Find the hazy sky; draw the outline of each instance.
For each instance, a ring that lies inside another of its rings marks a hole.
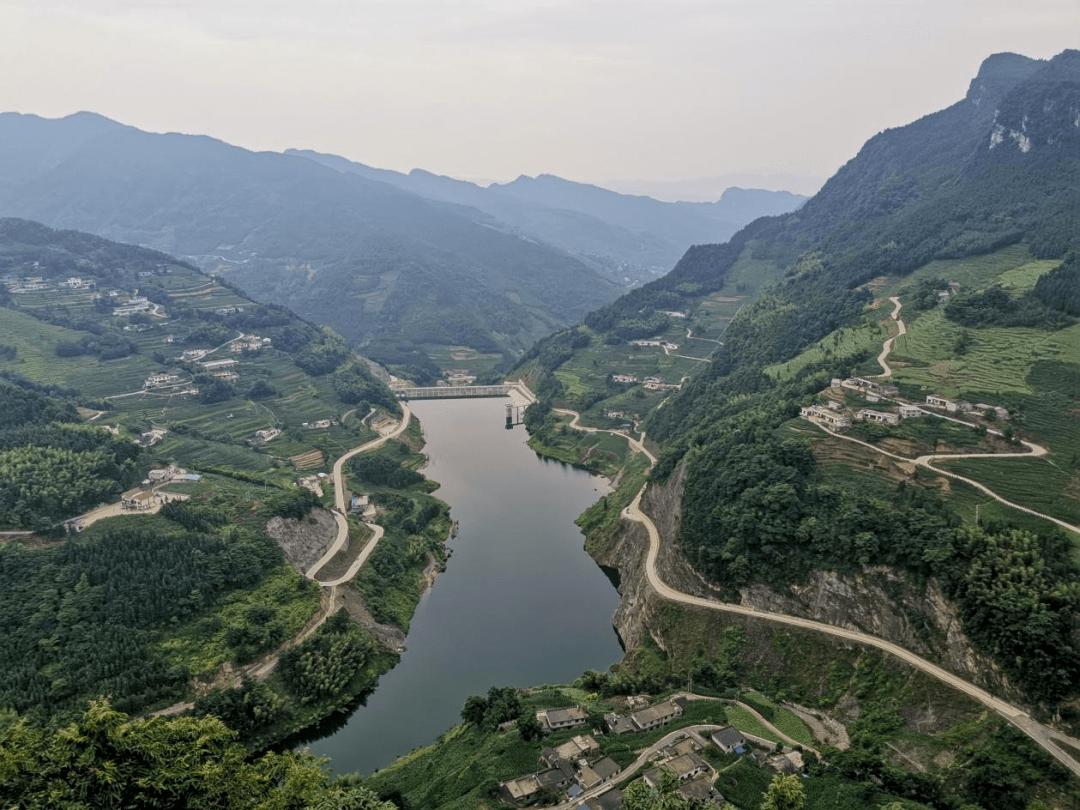
[[[733,173],[827,177],[852,156],[867,137],[958,101],[986,55],[1009,50],[1044,59],[1080,43],[1080,0],[545,0],[0,0],[0,108],[54,117],[88,109],[147,130],[204,133],[253,149],[313,148],[381,167],[405,170],[418,166],[457,177],[503,179],[548,172],[582,181],[679,180]]]

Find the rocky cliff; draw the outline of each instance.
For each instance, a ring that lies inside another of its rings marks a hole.
[[[684,468],[680,468],[663,484],[650,484],[641,506],[656,524],[663,541],[657,564],[661,578],[686,593],[804,617],[869,633],[897,643],[1002,696],[1017,700],[1020,696],[990,659],[976,651],[962,630],[957,610],[944,596],[935,580],[915,584],[902,573],[886,567],[868,567],[853,576],[827,571],[816,572],[782,592],[760,585],[725,593],[707,583],[684,559],[677,545]],[[613,622],[629,651],[650,637],[661,649],[672,653],[677,642],[669,637],[673,626],[661,618],[667,603],[647,585],[644,568],[648,539],[643,527],[626,521],[622,531],[605,549],[591,551],[599,563],[619,569],[621,598]],[[752,637],[766,637],[777,625],[765,621],[700,610],[701,620],[708,623],[707,635],[717,636],[722,628],[735,623],[747,628]],[[828,643],[850,649],[852,644],[829,638]]]

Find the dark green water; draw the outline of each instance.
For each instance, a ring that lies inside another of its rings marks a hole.
[[[621,647],[610,622],[619,597],[608,578],[583,550],[583,538],[573,519],[608,490],[603,480],[563,464],[541,459],[527,446],[524,426],[505,430],[505,398],[415,401],[409,405],[422,423],[430,462],[424,473],[443,485],[436,494],[451,505],[451,516],[461,524],[446,571],[423,598],[412,621],[405,654],[397,667],[382,677],[376,691],[342,724],[330,721],[324,728],[328,735],[310,744],[313,753],[330,757],[333,771],[371,773],[416,747],[431,744],[440,733],[460,721],[459,713],[467,695],[485,693],[490,685],[526,685],[570,681],[586,669],[605,669],[621,657]]]

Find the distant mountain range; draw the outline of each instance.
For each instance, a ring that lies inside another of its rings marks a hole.
[[[302,315],[332,326],[370,355],[420,379],[435,372],[424,347],[462,345],[481,352],[518,353],[540,336],[576,321],[632,285],[664,272],[691,243],[724,239],[741,224],[761,214],[793,209],[802,199],[788,194],[736,191],[712,205],[670,205],[547,177],[487,189],[418,171],[406,176],[312,153],[254,153],[205,136],[147,133],[88,112],[53,120],[7,112],[0,115],[0,215],[22,217],[156,248],[189,258],[205,270],[221,273],[259,300],[286,303]]]
[[[499,221],[501,226],[563,249],[621,283],[636,284],[665,274],[691,245],[723,241],[748,222],[763,216],[774,216],[794,210],[808,198],[787,192],[729,187],[720,191],[715,202],[662,202],[651,197],[623,194],[545,174],[534,178],[522,176],[511,182],[485,187],[416,169],[406,174],[368,166],[331,155],[292,149],[285,153],[306,157],[338,170],[385,182],[430,199],[472,207],[479,222]]]

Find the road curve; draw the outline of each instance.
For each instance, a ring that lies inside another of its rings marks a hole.
[[[882,351],[879,355],[877,359],[883,370],[883,374],[877,375],[881,378],[887,378],[892,376],[892,369],[887,363],[887,359],[895,345],[896,339],[906,334],[906,326],[903,320],[899,318],[899,315],[902,305],[898,297],[893,296],[888,299],[894,304],[894,309],[890,316],[898,325],[898,331],[897,335],[889,338],[884,342]]]
[[[399,424],[392,432],[353,448],[338,458],[333,467],[332,478],[335,494],[335,505],[333,514],[338,527],[336,538],[323,556],[307,570],[305,576],[310,579],[314,579],[318,571],[343,548],[347,541],[349,528],[346,516],[343,467],[346,462],[360,453],[377,448],[389,440],[395,438],[405,431],[411,419],[411,412],[406,403],[400,401],[403,415]],[[383,529],[376,524],[364,523],[375,533],[359,556],[359,565],[355,560],[346,579],[318,583],[325,586],[340,584],[355,575],[383,535]]]
[[[646,559],[646,575],[648,583],[658,595],[671,601],[705,609],[742,615],[826,634],[879,649],[892,655],[936,679],[960,691],[991,709],[1026,734],[1076,776],[1080,778],[1080,763],[1053,742],[1058,740],[1080,750],[1080,742],[1033,719],[1023,710],[1000,699],[983,689],[894,643],[872,635],[800,617],[760,610],[739,604],[725,603],[684,593],[669,586],[659,576],[656,566],[661,541],[655,523],[639,508],[647,483],[622,513],[625,518],[642,524],[648,533],[649,547]],[[558,408],[561,413],[575,415],[571,426],[587,432],[598,432],[604,429],[580,427],[576,412]]]

